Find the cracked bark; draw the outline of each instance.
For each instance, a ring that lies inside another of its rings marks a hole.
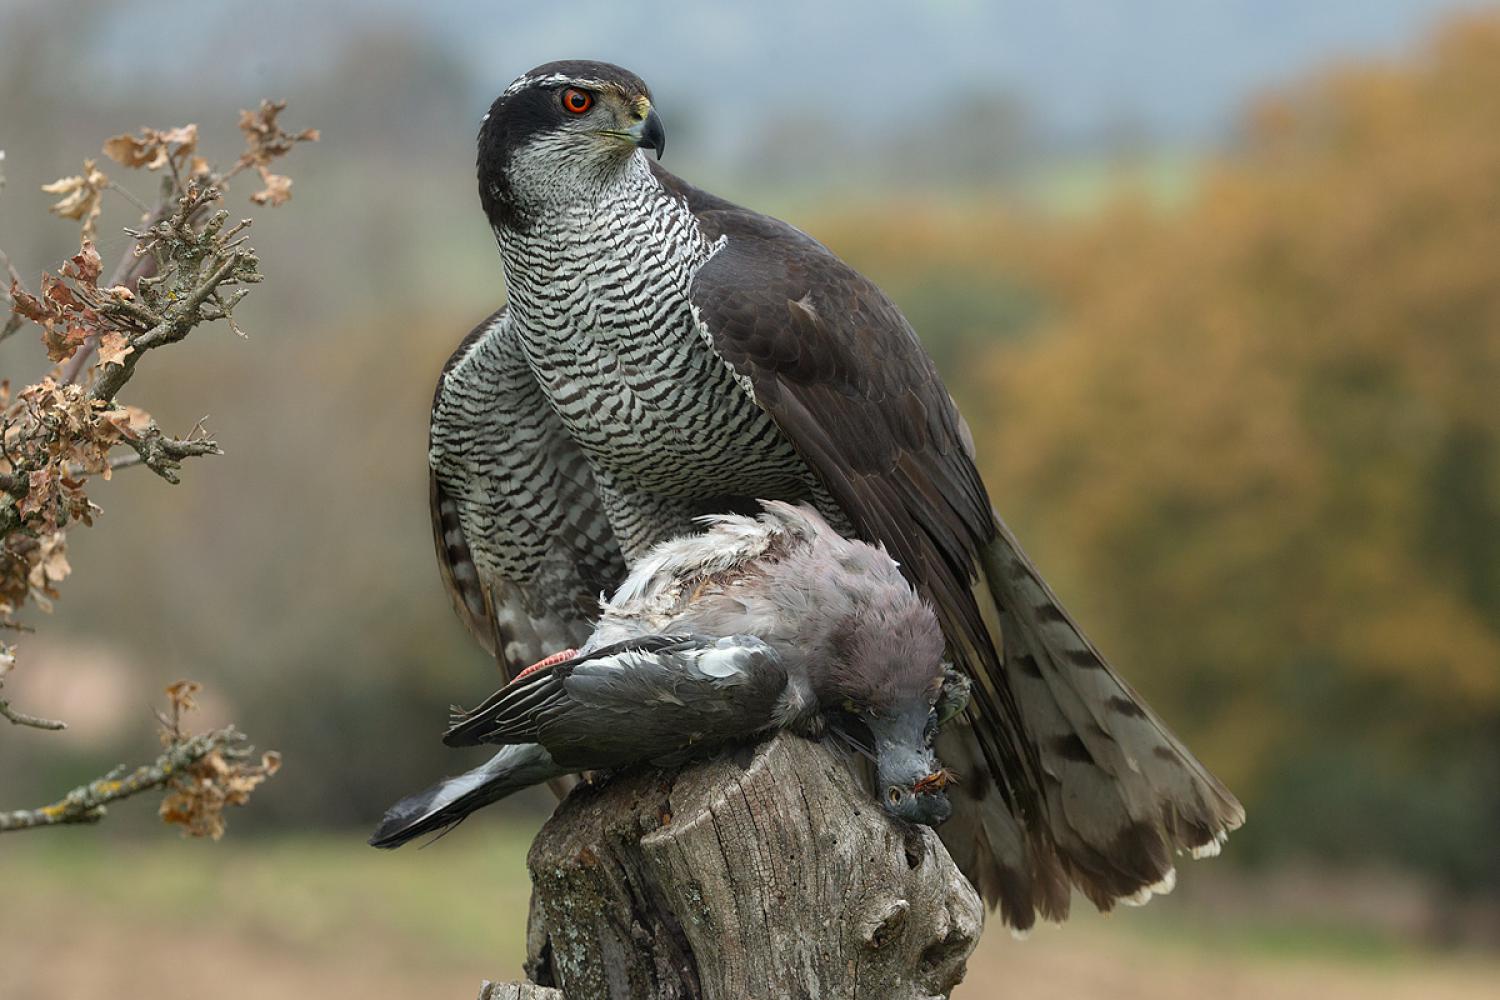
[[[961,979],[982,925],[982,905],[932,830],[892,820],[870,798],[867,781],[832,747],[784,734],[767,743],[672,772],[650,769],[575,790],[538,834],[527,860],[534,886],[526,971],[533,983],[560,988],[566,998],[739,1000],[747,997],[928,998],[945,996]]]
[[[563,995],[557,990],[531,984],[509,983],[493,983],[486,981],[481,988],[478,1000],[563,1000]]]

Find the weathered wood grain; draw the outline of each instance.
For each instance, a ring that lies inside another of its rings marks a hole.
[[[527,983],[494,983],[486,981],[481,988],[478,1000],[563,1000],[563,995],[560,991]]]
[[[559,987],[568,1000],[802,998],[896,1000],[945,996],[959,980],[982,927],[982,905],[932,830],[892,820],[871,799],[864,780],[833,747],[784,734],[765,744],[672,772],[648,770],[575,790],[538,834],[528,858],[534,889],[526,973],[536,983]]]

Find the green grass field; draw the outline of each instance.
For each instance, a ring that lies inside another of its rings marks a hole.
[[[528,894],[523,861],[532,828],[481,819],[427,849],[384,853],[365,848],[360,835],[181,843],[170,834],[142,843],[118,843],[93,830],[43,831],[8,838],[0,847],[5,919],[0,934],[0,995],[8,1000],[112,997],[233,1000],[345,996],[371,1000],[474,996],[481,978],[518,978]],[[1172,897],[1107,919],[1082,913],[1062,929],[1046,928],[1018,943],[996,925],[985,935],[957,997],[968,1000],[1024,994],[1031,1000],[1052,998],[1307,997],[1319,1000],[1489,997],[1500,980],[1500,958],[1429,953],[1366,929],[1246,919],[1205,910],[1202,892],[1194,899]]]

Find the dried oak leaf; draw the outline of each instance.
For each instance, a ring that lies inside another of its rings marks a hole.
[[[286,176],[273,173],[263,166],[258,168],[261,177],[265,187],[261,190],[251,195],[251,201],[256,204],[267,205],[274,207],[283,204],[291,198],[292,179]]]
[[[0,613],[8,617],[24,604],[34,594],[29,582],[30,568],[40,549],[37,539],[25,533],[15,531],[0,542]]]
[[[71,323],[60,332],[55,328],[50,328],[44,332],[43,341],[50,359],[57,362],[67,361],[85,342],[89,332],[86,328]]]
[[[103,172],[98,170],[94,160],[85,160],[83,174],[59,179],[42,187],[43,192],[65,196],[50,207],[50,211],[60,216],[83,221],[83,235],[91,238],[95,233],[96,220],[102,211],[102,194],[109,184],[109,179]]]
[[[28,293],[14,279],[9,290],[13,311],[31,321],[44,325],[55,318],[62,311],[54,303],[50,303]]]
[[[168,686],[165,690],[174,713],[178,715],[196,708],[195,696],[201,691],[201,683],[187,680],[180,680]]]
[[[18,502],[17,511],[23,519],[41,516],[45,516],[57,497],[58,489],[56,469],[51,466],[28,473],[28,488],[26,496]]]
[[[63,275],[83,282],[91,288],[97,288],[97,281],[102,272],[102,260],[91,240],[85,239],[82,243],[79,252],[74,255],[64,264]]]
[[[163,822],[180,826],[184,835],[219,840],[227,827],[222,812],[228,806],[244,805],[255,788],[280,769],[280,755],[274,752],[263,753],[258,766],[226,759],[221,751],[214,750],[174,777],[170,786],[171,790],[158,809]]]
[[[29,294],[13,281],[10,291],[13,311],[42,327],[42,339],[50,359],[60,362],[68,359],[84,342],[99,322],[99,314],[79,297],[79,292],[86,296],[97,297],[97,281],[102,269],[102,263],[91,241],[86,238],[80,250],[63,265],[62,276],[79,283],[78,293],[61,278],[46,272],[42,277],[40,298]]]
[[[286,153],[298,142],[320,140],[320,132],[316,129],[306,129],[296,134],[286,132],[276,121],[278,115],[287,106],[285,101],[263,100],[255,111],[241,109],[238,126],[246,138],[247,149],[244,155],[252,164],[263,165]]]
[[[315,129],[306,129],[297,133],[286,132],[276,121],[278,115],[286,106],[286,102],[263,100],[257,110],[241,110],[239,126],[246,139],[246,150],[238,161],[241,167],[255,166],[260,174],[265,187],[251,196],[252,202],[263,205],[278,206],[290,199],[291,179],[269,171],[268,166],[273,160],[288,153],[296,143],[320,140],[320,132]]]
[[[123,365],[126,357],[134,351],[128,340],[123,334],[111,331],[103,334],[98,344],[99,365]]]
[[[99,509],[89,501],[84,488],[86,481],[82,479],[75,479],[63,477],[60,481],[62,499],[70,519],[80,521],[87,526],[92,526],[92,517]],[[106,461],[100,472],[106,480],[110,478],[110,469]]]
[[[133,169],[143,167],[154,171],[174,161],[178,166],[191,159],[194,175],[200,171],[196,168],[201,158],[193,156],[197,143],[197,125],[191,123],[181,127],[164,130],[141,128],[139,137],[123,134],[112,137],[104,143],[103,150],[111,159]]]
[[[71,567],[67,559],[65,531],[56,531],[40,537],[38,556],[29,573],[29,582],[31,586],[53,597],[57,596],[55,585],[62,582],[71,572]]]
[[[123,438],[136,439],[156,425],[154,419],[146,410],[133,405],[116,403],[109,409],[103,412],[102,417],[113,425]]]

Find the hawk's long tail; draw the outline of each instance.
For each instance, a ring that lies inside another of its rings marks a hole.
[[[1067,915],[1070,890],[1074,885],[1102,910],[1118,902],[1137,903],[1173,887],[1176,855],[1215,855],[1228,833],[1243,823],[1243,808],[1170,731],[1083,635],[997,516],[998,535],[981,554],[981,575],[974,594],[1004,645],[1002,675],[976,678],[992,705],[1011,705],[1020,718],[1014,724],[1031,774],[1002,776],[1005,784],[989,782],[998,754],[986,751],[992,728],[985,724],[952,727],[938,752],[962,776],[967,768],[978,780],[961,781],[954,797],[955,816],[941,831],[957,862],[1015,930],[1027,930],[1037,914],[1056,921]]]
[[[388,810],[369,840],[370,845],[380,848],[396,848],[417,837],[442,831],[458,823],[474,811],[520,790],[569,773],[554,762],[546,750],[535,743],[503,747],[490,761],[462,775],[444,780],[422,791],[402,799]]]

